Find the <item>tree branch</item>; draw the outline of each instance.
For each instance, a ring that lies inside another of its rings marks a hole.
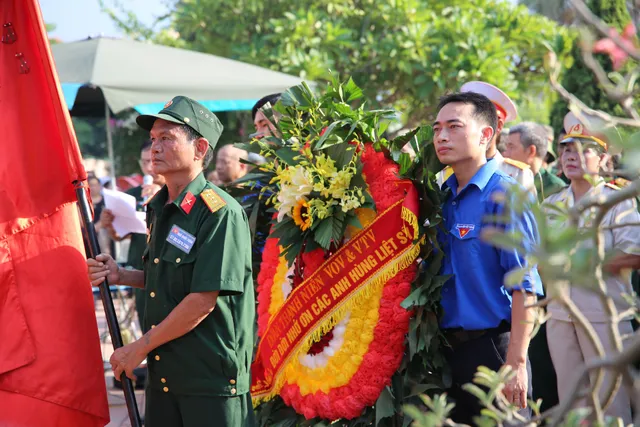
[[[588,114],[601,118],[612,126],[621,125],[635,127],[640,127],[640,120],[613,116],[598,110],[591,109],[578,98],[566,90],[558,81],[558,73],[556,72],[550,74],[550,83],[553,89],[568,102],[577,106],[582,111]]]
[[[621,49],[631,57],[637,61],[640,61],[640,52],[634,49],[630,49],[624,42],[624,41],[619,34],[615,35],[610,34],[610,29],[605,22],[600,19],[595,15],[591,11],[582,0],[570,0],[578,14],[584,22],[595,28],[605,37],[609,38]]]
[[[583,212],[592,207],[598,207],[602,209],[609,209],[622,201],[636,197],[640,194],[640,180],[635,180],[625,187],[608,196],[598,195],[586,197],[583,198],[569,210],[569,215],[573,220],[577,220],[581,214]]]
[[[635,120],[640,120],[640,115],[632,106],[633,101],[632,92],[628,92],[618,86],[619,87],[614,86],[601,65],[594,57],[592,53],[592,43],[582,43],[582,55],[584,63],[594,74],[597,80],[602,87],[609,98],[619,103],[627,115]]]
[[[575,376],[570,388],[569,398],[557,406],[547,411],[548,415],[546,417],[552,416],[551,425],[556,425],[564,419],[574,403],[575,397],[584,378],[590,371],[603,368],[610,368],[616,370],[626,369],[626,367],[634,363],[640,355],[640,334],[636,333],[629,343],[627,348],[613,357],[606,358],[588,364],[580,369],[579,373]]]

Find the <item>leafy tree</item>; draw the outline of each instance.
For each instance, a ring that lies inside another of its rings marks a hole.
[[[528,7],[531,11],[547,17],[561,24],[568,25],[572,23],[575,17],[571,8],[569,0],[520,0],[519,3]]]
[[[452,2],[405,0],[332,0],[277,0],[266,2],[259,0],[204,0],[200,1],[180,1],[172,4],[168,15],[159,19],[156,30],[143,26],[134,15],[115,2],[113,9],[105,9],[129,37],[187,48],[235,59],[322,82],[330,80],[331,74],[350,75],[360,84],[373,107],[393,107],[402,113],[404,122],[409,128],[432,119],[437,101],[445,92],[455,90],[467,80],[482,80],[498,85],[517,100],[526,92],[540,93],[546,82],[542,64],[545,44],[551,44],[558,54],[568,53],[571,43],[570,31],[539,15],[532,15],[526,7],[499,0],[463,0]]]
[[[50,33],[56,29],[56,25],[54,24],[49,23],[45,23],[45,28],[48,34],[49,33]],[[49,38],[50,45],[51,44],[55,44],[60,43],[60,40],[55,38]]]
[[[580,46],[577,42],[573,47],[571,53],[574,59],[573,66],[564,73],[561,84],[571,93],[575,95],[590,107],[617,116],[625,116],[624,112],[618,102],[609,98],[598,82],[593,72],[585,64],[582,58],[582,51]],[[628,12],[625,0],[590,0],[587,4],[593,13],[608,25],[620,31],[632,20]],[[556,131],[562,130],[564,117],[568,111],[568,105],[565,100],[559,99],[552,108],[550,120],[552,125]],[[597,54],[594,56],[608,74],[614,72],[611,60],[605,54]]]

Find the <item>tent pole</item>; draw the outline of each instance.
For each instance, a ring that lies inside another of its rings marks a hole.
[[[111,116],[109,107],[105,97],[105,123],[107,143],[108,154],[109,160],[111,164],[111,175],[112,189],[117,191],[116,179],[115,160],[114,155],[112,133],[110,122]]]

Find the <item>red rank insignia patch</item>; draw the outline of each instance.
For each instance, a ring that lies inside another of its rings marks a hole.
[[[196,200],[195,196],[190,192],[187,192],[183,199],[183,200],[180,205],[180,206],[186,214],[189,214]]]
[[[469,232],[475,229],[475,225],[473,224],[456,224],[455,228],[458,230],[460,238],[464,238]]]

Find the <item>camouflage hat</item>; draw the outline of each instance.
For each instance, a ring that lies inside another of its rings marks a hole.
[[[223,126],[217,117],[203,105],[193,99],[183,96],[176,96],[172,100],[165,104],[163,109],[157,114],[147,115],[141,115],[136,118],[137,125],[149,132],[158,118],[164,120],[174,123],[187,125],[197,132],[209,142],[209,146],[214,149],[223,130]]]

